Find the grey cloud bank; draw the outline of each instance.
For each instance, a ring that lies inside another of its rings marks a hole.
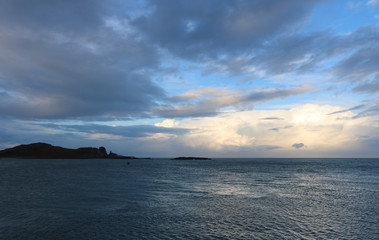
[[[174,1],[164,0],[162,1],[151,1],[153,6],[151,14],[135,19],[134,24],[146,35],[153,41],[157,41],[162,47],[166,48],[182,57],[194,59],[213,58],[223,54],[234,54],[245,53],[247,49],[264,47],[264,42],[274,36],[280,31],[286,30],[302,20],[309,12],[314,4],[320,1],[301,1],[297,0],[285,1],[230,1],[226,0],[188,1]]]
[[[1,112],[5,115],[23,118],[67,118],[110,115],[124,117],[146,111],[153,105],[155,100],[164,96],[164,90],[150,80],[149,75],[138,72],[147,69],[157,68],[158,62],[155,49],[133,36],[124,36],[115,32],[104,24],[106,16],[118,13],[108,11],[113,2],[106,4],[102,1],[97,2],[87,1],[52,1],[42,4],[21,1],[2,1],[0,9],[0,29],[2,33],[0,37],[0,87],[2,91],[0,105]]]
[[[378,122],[366,119],[378,117],[379,63],[379,25],[375,22],[359,24],[353,28],[336,31],[335,26],[307,29],[314,15],[314,10],[328,1],[278,0],[259,1],[255,0],[162,0],[122,1],[116,0],[44,1],[0,0],[0,127],[0,146],[31,142],[38,140],[65,146],[64,142],[81,144],[81,140],[89,144],[99,141],[112,141],[121,148],[121,138],[133,148],[144,142],[150,144],[152,150],[164,154],[165,149],[154,141],[167,141],[167,152],[177,148],[184,152],[191,148],[178,145],[177,138],[192,134],[203,134],[210,126],[177,127],[173,121],[171,127],[160,127],[154,124],[163,122],[165,117],[172,121],[209,117],[217,120],[223,113],[250,112],[260,114],[259,110],[266,112],[258,117],[266,124],[263,128],[270,134],[279,136],[294,129],[303,121],[314,121],[328,117],[342,121],[368,120],[373,133],[377,128],[372,123]],[[288,148],[295,152],[302,152],[310,148],[310,144],[300,151],[295,150],[305,147],[302,142],[284,147],[270,142],[261,143],[256,134],[237,134],[237,140],[233,139],[233,133],[225,129],[230,135],[220,135],[218,139],[236,151],[251,147],[249,143],[257,141],[256,148],[273,152]],[[276,110],[290,111],[297,106],[306,104],[333,105],[328,112],[316,117],[305,111],[295,120],[287,118],[283,112],[269,112]],[[113,121],[124,121],[125,126],[111,127]],[[372,147],[372,137],[365,146]],[[361,4],[363,8],[375,6]],[[243,121],[239,118],[232,121]]]
[[[133,17],[129,10],[137,7],[139,3],[112,1],[52,1],[46,2],[1,1],[0,16],[0,51],[0,110],[5,115],[21,118],[59,119],[92,117],[114,117],[146,116],[150,112],[163,116],[176,116],[169,107],[156,107],[158,102],[164,103],[167,97],[164,89],[150,78],[154,71],[160,71],[160,55],[157,45],[178,56],[200,62],[210,60],[219,65],[226,65],[227,71],[243,75],[247,66],[253,66],[267,73],[288,73],[312,69],[326,59],[353,49],[361,48],[332,67],[336,76],[347,81],[361,82],[353,89],[358,92],[377,92],[377,78],[370,80],[370,76],[378,75],[378,43],[379,31],[376,25],[364,26],[345,36],[324,32],[311,33],[307,35],[297,34],[295,26],[304,20],[318,1],[150,1],[149,10]],[[268,92],[254,93],[225,103],[209,100],[201,102],[203,107],[177,105],[177,109],[188,108],[188,114],[179,112],[178,116],[212,115],[221,107],[251,102],[289,96],[288,90],[283,90],[268,98]],[[230,59],[242,57],[246,59],[237,64],[230,64]]]

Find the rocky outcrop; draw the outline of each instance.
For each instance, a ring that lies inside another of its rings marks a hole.
[[[81,148],[75,149],[70,149],[52,145],[45,143],[31,143],[33,144],[21,145],[0,151],[0,158],[30,158],[59,159],[57,158],[66,159],[80,159],[103,158],[124,158],[131,159],[135,157],[127,157],[118,155],[113,153],[107,154],[105,147],[96,148],[90,147]]]

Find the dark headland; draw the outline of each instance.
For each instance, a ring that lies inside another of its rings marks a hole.
[[[0,158],[32,158],[55,159],[85,159],[98,158],[121,159],[136,159],[136,157],[130,156],[123,156],[110,152],[109,155],[104,147],[97,148],[91,147],[84,147],[76,149],[72,149],[55,146],[45,143],[33,143],[31,144],[21,145],[3,150],[0,151]]]

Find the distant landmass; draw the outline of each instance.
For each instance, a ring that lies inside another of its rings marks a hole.
[[[0,158],[32,158],[55,159],[61,158],[64,159],[85,159],[98,158],[121,159],[137,159],[136,157],[130,156],[124,156],[116,154],[111,152],[108,154],[105,147],[96,148],[90,147],[84,147],[76,149],[72,149],[55,146],[45,143],[33,143],[29,144],[21,145],[3,150],[0,151]]]
[[[211,158],[197,157],[175,157],[177,158],[173,158],[173,160],[211,160]]]

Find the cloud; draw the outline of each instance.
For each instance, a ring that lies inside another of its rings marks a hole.
[[[346,59],[337,64],[334,70],[336,75],[354,82],[361,81],[366,81],[366,78],[371,76],[378,75],[379,71],[377,66],[379,61],[379,45],[377,44],[372,45],[374,46],[363,48],[359,50]]]
[[[199,99],[209,98],[210,97],[215,98],[222,97],[230,95],[232,95],[232,93],[226,89],[221,88],[207,87],[205,88],[201,88],[193,90],[188,91],[180,95],[171,97],[167,99],[171,102],[184,102]]]
[[[245,96],[242,98],[243,102],[253,102],[266,101],[278,98],[285,98],[290,96],[302,94],[311,90],[312,90],[312,87],[308,86],[302,86],[302,87],[290,89],[279,89],[264,91],[254,91],[249,93]]]
[[[98,136],[102,137],[106,137],[106,136],[119,139],[124,138],[141,138],[148,137],[155,134],[171,134],[180,135],[184,134],[190,130],[183,128],[168,127],[164,127],[161,125],[142,125],[120,126],[112,126],[96,124],[76,125],[69,125],[65,124],[61,125],[57,124],[48,124],[38,123],[39,126],[51,129],[58,129],[65,132],[78,133],[83,133],[90,137],[95,138]]]
[[[122,17],[122,11],[117,10],[115,2],[92,1],[40,2],[26,3],[18,0],[10,2],[2,2],[0,13],[0,52],[0,89],[2,89],[0,111],[5,115],[23,118],[71,118],[93,116],[112,116],[126,117],[132,114],[140,114],[146,111],[155,104],[155,100],[164,97],[164,91],[143,72],[147,69],[154,69],[158,67],[158,56],[155,48],[151,46],[135,35],[125,35],[104,24],[109,15]]]
[[[355,119],[370,116],[374,116],[379,114],[379,101],[378,97],[373,99],[369,99],[364,101],[365,103],[346,109],[336,111],[326,114],[329,115],[337,115],[341,116],[341,117],[337,119],[346,118],[350,118]],[[357,113],[355,115],[351,115],[350,113],[354,112],[353,111]],[[347,116],[346,113],[349,113]]]
[[[371,6],[375,6],[378,2],[378,0],[369,0],[366,4],[366,5]]]
[[[364,105],[359,105],[348,109],[337,111],[330,113],[327,115],[332,115],[341,113],[350,112],[356,110],[361,109],[366,106]]]
[[[202,116],[208,116],[217,115],[221,109],[229,107],[236,107],[247,104],[271,100],[279,98],[284,98],[304,93],[313,89],[307,85],[299,88],[287,89],[268,89],[244,91],[233,91],[224,89],[210,88],[205,88],[196,90],[192,90],[181,95],[169,98],[175,104],[178,102],[187,104],[164,106],[159,106],[154,109],[153,114],[159,116],[167,118],[179,117]]]
[[[164,1],[149,1],[153,5],[151,8],[151,14],[136,19],[133,23],[139,29],[153,42],[158,42],[160,46],[183,58],[194,59],[214,58],[222,54],[238,54],[252,48],[257,48],[262,47],[265,41],[275,36],[280,31],[284,31],[303,20],[310,12],[313,5],[318,1],[227,1],[223,0],[189,1]]]
[[[197,5],[191,1],[185,3],[178,1],[176,6],[164,6],[160,1],[151,15],[143,17],[136,24],[139,29],[147,35],[151,41],[160,42],[163,48],[180,57],[205,64],[205,68],[202,69],[204,75],[224,73],[233,76],[240,76],[251,79],[262,79],[283,74],[308,74],[324,72],[333,72],[330,77],[333,81],[348,82],[366,81],[366,78],[378,73],[376,69],[379,28],[377,24],[370,24],[361,26],[350,32],[337,32],[329,30],[315,31],[299,31],[300,28],[288,32],[278,25],[281,30],[281,35],[275,29],[267,30],[267,35],[258,31],[249,31],[245,34],[254,39],[244,44],[236,44],[240,36],[226,33],[216,26],[232,16],[220,11],[218,17],[221,19],[217,22],[202,15],[201,11],[208,11],[204,8],[198,13],[193,12]],[[190,14],[193,18],[198,18],[199,32],[197,37],[185,32],[186,26],[180,23],[188,20]],[[305,17],[314,4],[308,1],[302,5],[295,1],[286,6],[293,4],[292,10],[287,12],[291,15],[296,7],[307,5],[302,13]],[[234,14],[240,14],[238,5],[240,2],[228,3],[231,12],[235,8]],[[261,5],[267,4],[267,8],[261,11],[270,14],[272,9],[268,6],[282,3],[271,1]],[[166,14],[172,7],[178,8],[178,14]],[[161,22],[159,29],[152,29],[155,22]],[[248,26],[254,29],[254,21],[250,21]],[[225,41],[228,37],[237,39]],[[213,6],[211,0],[208,7]],[[288,25],[294,26],[296,21]],[[254,16],[255,9],[251,15]],[[299,22],[303,17],[298,18]],[[255,4],[251,2],[245,4]],[[219,4],[221,9],[223,4]],[[287,21],[282,19],[282,23]]]
[[[247,64],[254,66],[259,70],[263,70],[269,74],[277,74],[295,72],[299,73],[310,72],[317,72],[324,68],[323,64],[325,60],[336,59],[336,66],[332,66],[337,78],[346,77],[355,81],[360,81],[359,76],[351,74],[356,71],[361,72],[362,76],[375,72],[374,64],[376,60],[378,44],[376,40],[379,36],[379,27],[375,24],[362,26],[351,32],[347,33],[339,34],[328,31],[322,31],[303,34],[298,34],[286,35],[279,37],[274,41],[268,47],[263,49],[260,53],[250,59]],[[350,55],[351,51],[356,54]],[[369,61],[364,62],[365,58]]]
[[[205,66],[200,71],[215,71],[237,75],[247,75],[251,78],[286,73],[299,73],[318,69],[326,59],[342,57],[331,69],[336,80],[359,83],[353,91],[358,92],[373,93],[377,73],[379,29],[376,24],[366,25],[346,34],[336,34],[326,31],[299,34],[300,23],[307,18],[318,1],[218,1],[214,0],[200,1],[151,1],[147,3],[134,1],[81,1],[51,2],[39,1],[27,2],[16,0],[1,3],[0,18],[0,105],[1,114],[13,117],[35,119],[67,119],[152,117],[150,113],[162,117],[208,116],[217,114],[220,109],[304,93],[304,89],[277,89],[270,91],[237,93],[213,88],[196,89],[181,95],[168,98],[163,86],[153,77],[164,71],[161,63],[167,56],[161,52],[168,51],[176,60],[187,59]]]
[[[375,134],[379,129],[379,123],[375,117],[368,115],[357,118],[353,118],[356,114],[350,111],[342,112],[338,118],[327,113],[345,110],[338,106],[307,104],[294,106],[279,110],[256,110],[227,112],[211,117],[186,118],[178,120],[166,119],[153,125],[114,126],[99,124],[75,124],[69,121],[60,123],[51,123],[36,121],[23,121],[0,118],[0,123],[3,128],[0,129],[0,145],[7,146],[30,142],[41,141],[68,147],[89,146],[105,146],[110,150],[126,155],[147,156],[167,156],[195,154],[213,157],[235,157],[238,152],[240,157],[281,157],[285,156],[302,157],[310,156],[319,157],[345,157],[355,155],[376,157],[379,151],[376,146],[377,140]],[[289,142],[296,143],[306,143],[307,148],[301,147],[302,151],[294,151]],[[278,121],[270,121],[263,119],[267,116],[275,116],[284,120]],[[281,131],[270,131],[276,127]]]
[[[296,143],[291,146],[297,149],[299,149],[305,146],[303,143]]]
[[[179,121],[178,127],[184,127],[192,130],[181,136],[175,139],[176,142],[195,150],[208,151],[221,154],[226,153],[235,154],[238,149],[254,156],[267,153],[261,146],[278,146],[270,151],[270,156],[279,156],[282,154],[288,155],[294,147],[301,148],[305,151],[314,155],[320,156],[320,154],[330,152],[329,156],[337,152],[343,155],[346,150],[346,146],[352,147],[356,151],[363,140],[359,136],[365,135],[372,139],[371,131],[379,127],[378,123],[375,119],[369,117],[354,119],[355,114],[350,111],[341,113],[343,118],[337,118],[327,113],[340,111],[342,108],[335,106],[307,104],[305,105],[299,105],[288,110],[255,110],[220,114],[214,117],[199,117],[195,119],[184,119]],[[261,118],[268,115],[277,116],[284,120],[278,121],[268,121]],[[293,142],[298,145],[288,146],[288,142]],[[307,148],[305,148],[305,141],[307,144]],[[297,141],[302,138],[302,142]]]
[[[365,149],[372,153],[378,151],[372,147],[378,140],[371,135],[378,130],[379,103],[378,99],[379,25],[375,23],[364,25],[359,20],[348,26],[331,23],[326,30],[314,30],[313,13],[320,1],[282,1],[278,0],[262,1],[195,0],[107,1],[28,1],[0,1],[0,123],[3,127],[0,131],[1,147],[27,141],[47,141],[57,145],[77,145],[108,142],[122,150],[158,152],[162,154],[179,150],[185,153],[196,151],[203,153],[236,154],[242,151],[244,156],[256,156],[268,150],[273,155],[312,153],[320,155],[319,148],[326,153]],[[331,86],[353,108],[337,102],[332,105],[302,104],[309,101],[314,103],[336,98],[323,95],[322,90]],[[252,108],[258,103],[282,99],[296,96],[296,105],[288,105],[287,99],[274,109],[259,110]],[[294,151],[289,142],[296,143],[300,140],[308,145],[300,151]],[[369,10],[367,6],[374,6],[377,1],[367,1],[352,5]],[[120,125],[112,127],[110,121],[125,121]],[[312,100],[307,93],[316,88],[321,90],[311,92]],[[362,135],[368,136],[363,144]],[[376,20],[366,18],[367,23]],[[346,91],[356,95],[345,95]]]
[[[371,116],[375,116],[379,115],[379,98],[375,98],[373,99],[367,100],[367,105],[356,115],[352,118],[359,118]]]
[[[279,130],[279,128],[272,128],[268,130],[273,131],[274,131],[278,132]]]
[[[374,66],[377,61],[376,56],[377,40],[379,36],[379,32],[377,24],[362,26],[353,31],[346,33],[336,33],[331,31],[301,32],[296,26],[308,16],[317,1],[292,1],[288,2],[278,1],[263,1],[258,3],[254,1],[208,1],[204,4],[197,1],[179,1],[169,4],[165,1],[152,1],[151,13],[134,20],[133,25],[141,31],[148,39],[177,56],[194,61],[205,63],[207,68],[203,70],[205,74],[222,72],[234,76],[248,75],[252,79],[286,73],[293,73],[316,72],[322,70],[326,70],[325,61],[335,61],[336,66],[332,68],[335,74],[334,78],[341,81],[362,81],[361,77],[376,73]],[[362,62],[367,58],[368,62]],[[370,1],[371,5],[375,1]]]
[[[355,87],[354,86],[353,91],[363,93],[374,93],[379,92],[379,74],[378,74],[375,79],[371,81],[363,82]]]
[[[262,120],[284,120],[284,119],[277,117],[264,117],[266,118],[262,118]]]

